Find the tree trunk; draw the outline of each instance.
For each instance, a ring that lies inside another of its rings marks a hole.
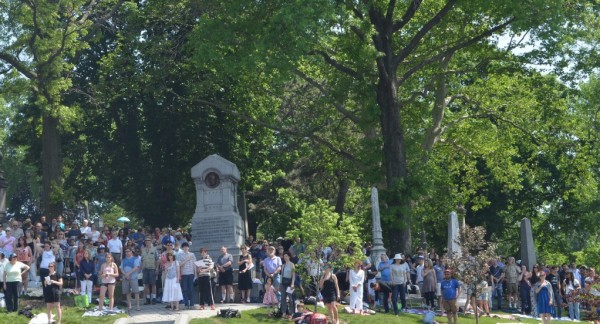
[[[59,129],[59,122],[57,118],[44,113],[42,117],[43,121],[42,138],[42,195],[41,199],[42,203],[42,212],[47,216],[51,218],[58,216],[62,213],[63,208],[61,199],[56,200],[53,194],[58,193],[56,190],[61,188],[62,184],[62,178],[61,169],[62,165],[61,154],[61,137]]]
[[[339,214],[340,216],[338,223],[342,220],[345,207],[345,204],[349,187],[348,182],[347,180],[343,178],[339,178],[338,185],[338,190],[335,209],[335,212]]]

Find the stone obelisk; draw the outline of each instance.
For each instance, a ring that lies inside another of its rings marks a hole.
[[[454,255],[461,255],[461,248],[459,240],[460,236],[460,229],[457,212],[453,211],[449,214],[448,227],[448,239],[447,244],[448,256],[451,257]]]
[[[522,218],[520,226],[520,239],[521,259],[523,264],[527,266],[527,270],[530,271],[533,269],[533,266],[536,262],[535,248],[533,238],[531,223],[528,218]]]
[[[376,187],[372,187],[371,201],[372,203],[372,224],[373,246],[371,250],[371,258],[372,264],[376,266],[379,264],[381,255],[386,253],[383,243],[382,230],[381,226],[379,205],[378,198],[378,191]]]

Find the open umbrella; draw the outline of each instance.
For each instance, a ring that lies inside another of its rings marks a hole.
[[[116,220],[119,222],[130,222],[129,218],[128,218],[124,216],[121,217]]]

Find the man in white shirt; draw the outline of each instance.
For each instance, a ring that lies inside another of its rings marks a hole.
[[[89,232],[86,233],[87,238],[91,240],[94,243],[96,243],[100,237],[101,233],[97,230],[95,224],[92,224]]]
[[[89,222],[86,218],[84,221],[83,219],[83,223],[80,229],[81,233],[86,235],[91,232],[91,228],[88,226]]]
[[[112,235],[112,239],[108,241],[107,246],[107,247],[109,251],[112,255],[114,259],[114,262],[118,265],[120,265],[121,257],[123,249],[123,246],[121,240],[117,237],[117,232],[113,232]]]

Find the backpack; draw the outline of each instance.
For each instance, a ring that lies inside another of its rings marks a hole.
[[[327,324],[328,322],[327,316],[323,314],[319,313],[313,313],[310,319],[310,324]]]

